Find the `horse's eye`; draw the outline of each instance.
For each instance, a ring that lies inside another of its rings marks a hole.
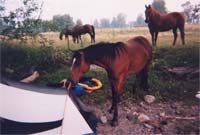
[[[75,64],[76,65],[80,65],[81,61],[80,58],[78,58]]]
[[[73,62],[74,66],[80,66],[81,62],[81,58],[80,57],[76,57],[74,63]]]

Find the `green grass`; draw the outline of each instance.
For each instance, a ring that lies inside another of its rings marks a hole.
[[[190,75],[183,78],[178,78],[170,74],[163,71],[161,67],[177,67],[182,66],[199,67],[199,45],[184,45],[186,46],[168,47],[157,47],[153,49],[153,58],[149,74],[149,84],[151,93],[156,96],[158,100],[163,100],[161,101],[170,100],[183,101],[187,104],[198,103],[194,96],[198,89],[199,83],[199,78],[190,78]],[[83,96],[87,99],[91,100],[96,103],[104,103],[105,99],[110,98],[111,96],[110,84],[107,77],[107,73],[103,70],[97,70],[91,69],[85,76],[95,77],[102,81],[103,85],[102,89],[93,93]],[[51,73],[48,73],[40,77],[37,83],[44,83],[48,81],[55,81],[57,82],[65,78],[69,77],[69,67],[64,65],[61,69]],[[127,98],[132,96],[132,86],[135,79],[135,75],[130,75],[126,80],[124,88],[124,93],[123,98]],[[137,99],[138,97],[137,92],[132,98]]]
[[[153,59],[150,67],[149,78],[149,84],[151,93],[157,97],[158,101],[172,100],[177,101],[183,101],[187,104],[193,104],[198,102],[194,96],[196,92],[199,88],[199,78],[191,78],[190,76],[186,76],[183,78],[178,78],[168,73],[163,71],[163,67],[173,67],[186,66],[198,68],[199,66],[199,48],[200,26],[186,26],[186,45],[182,46],[180,41],[180,37],[178,37],[177,43],[176,47],[171,45],[173,40],[172,32],[168,32],[160,33],[158,39],[158,46],[153,48]],[[22,78],[28,74],[30,74],[31,70],[39,70],[40,76],[35,83],[38,84],[45,84],[50,81],[53,82],[58,82],[65,78],[69,78],[69,65],[66,65],[64,61],[71,57],[71,53],[67,49],[66,42],[65,40],[61,41],[58,40],[58,34],[51,33],[51,36],[45,35],[50,39],[55,39],[54,46],[44,46],[42,47],[38,45],[33,46],[27,45],[12,45],[5,43],[1,43],[1,73],[13,79],[18,80]],[[142,35],[146,37],[150,40],[151,38],[147,28],[144,27],[140,28],[112,29],[96,29],[96,42],[105,41],[110,42],[125,41],[132,37],[138,35]],[[103,88],[90,94],[84,95],[82,98],[88,99],[95,103],[101,104],[105,102],[105,99],[110,98],[111,96],[110,84],[105,71],[101,69],[96,70],[92,68],[85,76],[95,77],[102,81],[103,85]],[[131,97],[135,100],[138,98],[138,94],[132,95],[132,86],[135,79],[135,75],[130,75],[125,82],[123,98],[125,99]],[[83,44],[74,44],[70,42],[70,47],[73,49],[77,49],[85,47],[90,45],[90,39],[88,35],[82,37],[83,40]],[[11,74],[5,73],[5,68],[13,69],[15,72]]]

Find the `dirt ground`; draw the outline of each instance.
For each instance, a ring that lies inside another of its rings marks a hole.
[[[89,103],[89,105],[93,110],[95,115],[99,118],[104,117],[105,123],[99,122],[97,126],[97,135],[149,135],[156,134],[171,135],[178,134],[195,135],[199,134],[199,104],[193,105],[186,105],[182,102],[177,102],[169,101],[165,102],[161,101],[149,104],[142,100],[136,103],[131,98],[124,100],[119,104],[119,125],[115,127],[110,126],[110,122],[113,116],[108,111],[111,105],[111,100],[107,99],[103,105],[98,105]],[[142,113],[149,117],[150,120],[146,122],[140,122],[137,115]]]

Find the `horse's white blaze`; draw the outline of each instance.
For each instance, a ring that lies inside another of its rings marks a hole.
[[[74,64],[76,60],[76,58],[74,58],[72,63],[71,70],[73,69]]]

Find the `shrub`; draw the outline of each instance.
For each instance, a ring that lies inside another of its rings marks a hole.
[[[5,72],[4,72],[6,68],[14,70],[14,74],[12,76],[15,78],[20,78],[28,74],[33,70],[37,70],[40,72],[47,72],[55,70],[63,65],[65,60],[67,56],[67,53],[61,48],[55,48],[51,46],[45,47],[47,46],[37,47],[30,47],[18,45],[11,45],[3,43],[2,45],[1,43],[1,71],[4,75]]]

